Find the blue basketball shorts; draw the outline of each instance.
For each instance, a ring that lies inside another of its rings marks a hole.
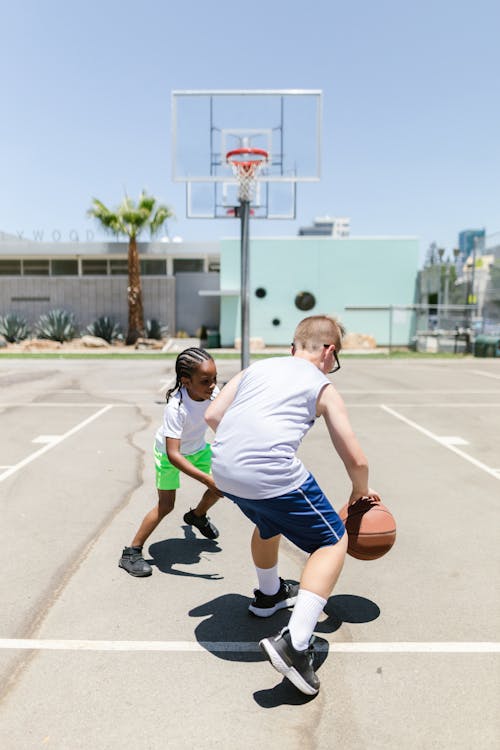
[[[345,532],[344,524],[317,483],[310,473],[308,478],[299,488],[278,497],[267,499],[246,499],[224,492],[225,496],[234,501],[248,518],[258,527],[261,536],[264,540],[280,534],[304,551],[310,553],[321,547],[334,545],[342,538]]]

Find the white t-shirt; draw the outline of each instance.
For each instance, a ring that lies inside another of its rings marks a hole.
[[[206,444],[206,436],[207,425],[204,418],[207,407],[219,392],[219,388],[215,387],[210,400],[196,401],[191,399],[185,387],[181,387],[181,389],[171,396],[164,409],[163,422],[156,432],[155,441],[156,446],[159,451],[165,453],[166,449],[165,438],[169,437],[181,440],[180,451],[182,455],[190,455],[204,448]]]
[[[212,444],[212,472],[217,486],[221,491],[250,499],[264,499],[279,496],[297,488],[306,480],[309,472],[295,455],[302,439],[314,423],[316,416],[316,404],[319,393],[330,381],[316,366],[304,359],[296,357],[284,357],[264,360],[252,364],[243,375],[232,403],[224,415],[217,429],[215,439]]]

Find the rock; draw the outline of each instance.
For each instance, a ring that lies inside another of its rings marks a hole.
[[[136,342],[134,346],[135,349],[163,350],[164,342],[161,340],[145,338],[139,338]]]
[[[20,342],[19,346],[21,351],[33,352],[40,351],[49,351],[58,350],[62,348],[62,343],[47,339],[27,339],[27,340]]]
[[[161,352],[177,353],[181,352],[186,349],[190,347],[200,347],[200,342],[199,338],[184,338],[171,338],[166,341],[161,348]]]
[[[0,348],[8,347],[7,346],[7,341],[3,335],[0,335]]]
[[[374,337],[367,334],[349,333],[343,338],[342,345],[342,349],[375,349],[377,345]]]
[[[251,337],[249,341],[249,348],[251,352],[260,351],[265,349],[265,343],[263,338],[257,337]],[[234,348],[239,351],[241,350],[241,338],[236,338],[234,344]]]
[[[110,344],[106,340],[102,338],[90,335],[85,335],[81,337],[80,342],[83,346],[91,348],[109,348]]]

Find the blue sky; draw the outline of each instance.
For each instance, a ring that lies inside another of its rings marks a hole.
[[[296,222],[251,222],[252,235],[291,235],[318,215],[350,216],[353,235],[418,235],[423,255],[432,240],[449,249],[456,246],[459,230],[485,226],[488,234],[500,231],[500,119],[498,31],[500,24],[500,5],[494,0],[472,2],[383,0],[319,1],[257,0],[245,6],[221,0],[216,3],[132,2],[128,0],[87,0],[83,3],[54,0],[18,0],[1,8],[0,231],[43,239],[103,236],[85,213],[93,195],[114,207],[126,192],[136,197],[143,187],[174,208],[176,219],[170,222],[169,233],[190,240],[211,240],[240,232],[237,221],[186,220],[184,188],[171,182],[170,147],[170,92],[174,89],[306,88],[324,90],[323,177],[321,183],[299,186]]]

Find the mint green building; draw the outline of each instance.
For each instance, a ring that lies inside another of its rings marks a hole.
[[[414,311],[408,308],[417,302],[416,295],[419,254],[419,243],[417,237],[355,237],[339,239],[327,237],[293,237],[289,238],[258,238],[250,240],[250,336],[263,338],[266,346],[289,345],[296,324],[307,315],[323,313],[336,315],[350,332],[372,335],[380,346],[389,344],[407,346],[411,343],[415,332]],[[222,239],[220,245],[220,289],[221,299],[220,324],[221,346],[232,346],[240,334],[240,239]]]

